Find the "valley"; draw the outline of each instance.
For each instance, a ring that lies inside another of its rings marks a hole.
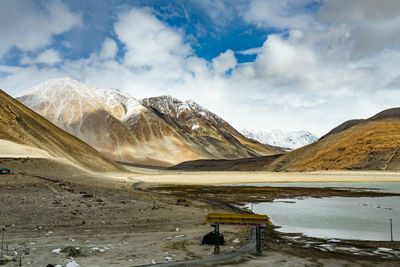
[[[34,89],[35,93],[18,98],[36,110],[40,115],[1,91],[0,166],[12,171],[0,177],[2,223],[5,227],[7,255],[14,255],[15,262],[10,262],[9,266],[16,266],[18,258],[26,264],[36,266],[51,264],[55,266],[136,266],[192,260],[200,266],[208,265],[253,266],[286,263],[304,265],[317,265],[329,263],[335,265],[396,266],[399,262],[399,242],[351,240],[308,236],[301,233],[279,231],[280,225],[272,225],[263,230],[263,257],[256,257],[252,250],[235,251],[253,240],[248,227],[224,226],[222,231],[226,242],[220,253],[232,253],[235,257],[216,260],[213,256],[213,247],[201,245],[201,239],[213,228],[203,222],[207,214],[213,212],[265,212],[249,209],[250,203],[269,203],[281,199],[292,201],[305,199],[370,198],[399,197],[397,192],[380,192],[361,188],[351,188],[351,183],[399,183],[398,135],[399,113],[397,109],[386,110],[367,120],[356,120],[339,126],[317,141],[292,151],[279,147],[264,145],[241,134],[221,118],[191,101],[182,102],[167,96],[150,98],[139,101],[116,91],[91,87],[68,78],[49,81]],[[324,187],[279,186],[279,183],[326,183]],[[345,183],[350,187],[331,188],[330,183]],[[266,183],[277,183],[273,186],[261,186]],[[69,96],[68,102],[62,94],[67,92]]]
[[[51,169],[41,171],[41,175],[37,175],[33,169],[26,169],[25,173],[2,175],[0,181],[2,216],[6,230],[5,241],[9,250],[17,249],[18,254],[25,253],[29,248],[29,254],[23,257],[23,264],[42,266],[50,263],[65,265],[72,261],[69,255],[73,255],[73,261],[83,266],[109,266],[115,264],[119,266],[129,266],[212,257],[213,246],[200,246],[202,236],[213,229],[202,222],[209,212],[228,212],[225,208],[251,202],[268,201],[280,198],[328,197],[339,196],[363,197],[386,196],[397,194],[330,189],[328,184],[326,189],[316,188],[283,187],[215,186],[215,181],[227,183],[243,182],[300,181],[350,181],[366,179],[377,181],[394,181],[397,177],[397,173],[366,173],[352,172],[288,173],[285,180],[282,174],[276,173],[215,172],[182,172],[125,166],[133,173],[93,173],[71,172],[71,169],[55,174]],[[353,257],[351,252],[339,251],[324,251],[321,245],[330,243],[326,240],[310,238],[277,232],[274,225],[262,234],[265,236],[263,256],[258,258],[252,254],[245,254],[223,262],[233,266],[256,266],[266,264],[277,264],[287,261],[303,264],[318,264],[322,262],[331,262],[335,264],[355,264],[381,266],[396,266],[399,262],[388,254]],[[221,230],[227,243],[221,247],[221,253],[231,251],[246,243],[246,235],[250,235],[247,227],[223,226]],[[335,246],[356,247],[363,251],[368,247],[369,249],[383,247],[397,251],[399,242],[369,242],[341,241]],[[19,166],[26,166],[26,159],[1,159],[0,163],[14,170]],[[40,166],[42,159],[29,159],[31,165]],[[64,253],[59,251],[67,247],[80,248]],[[178,204],[177,199],[185,199],[184,203]],[[303,247],[314,242],[315,246]],[[212,266],[222,264],[209,262]]]

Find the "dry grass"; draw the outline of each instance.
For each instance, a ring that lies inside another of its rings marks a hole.
[[[400,157],[397,150],[400,144],[400,119],[396,119],[392,118],[379,121],[367,121],[334,135],[329,136],[318,142],[299,149],[288,154],[279,159],[267,168],[271,170],[302,171],[327,170],[340,169],[385,169],[386,165],[390,170],[398,170],[400,165],[396,163]]]

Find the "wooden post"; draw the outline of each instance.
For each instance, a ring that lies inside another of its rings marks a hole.
[[[215,224],[215,241],[214,254],[218,254],[220,253],[219,242],[219,224]]]

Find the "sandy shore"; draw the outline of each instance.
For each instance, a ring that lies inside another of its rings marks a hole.
[[[147,169],[141,168],[128,167],[134,174],[130,177],[148,183],[157,184],[202,185],[225,184],[269,183],[290,182],[294,183],[299,182],[400,182],[400,172],[372,171],[330,171],[308,172],[187,172]]]

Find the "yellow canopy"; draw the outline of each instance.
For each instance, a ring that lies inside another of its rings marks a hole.
[[[209,223],[213,225],[216,224],[240,225],[259,226],[266,226],[266,224],[270,224],[271,223],[268,216],[267,215],[247,214],[237,214],[231,213],[233,214],[221,213],[209,213],[205,219],[205,223]]]

